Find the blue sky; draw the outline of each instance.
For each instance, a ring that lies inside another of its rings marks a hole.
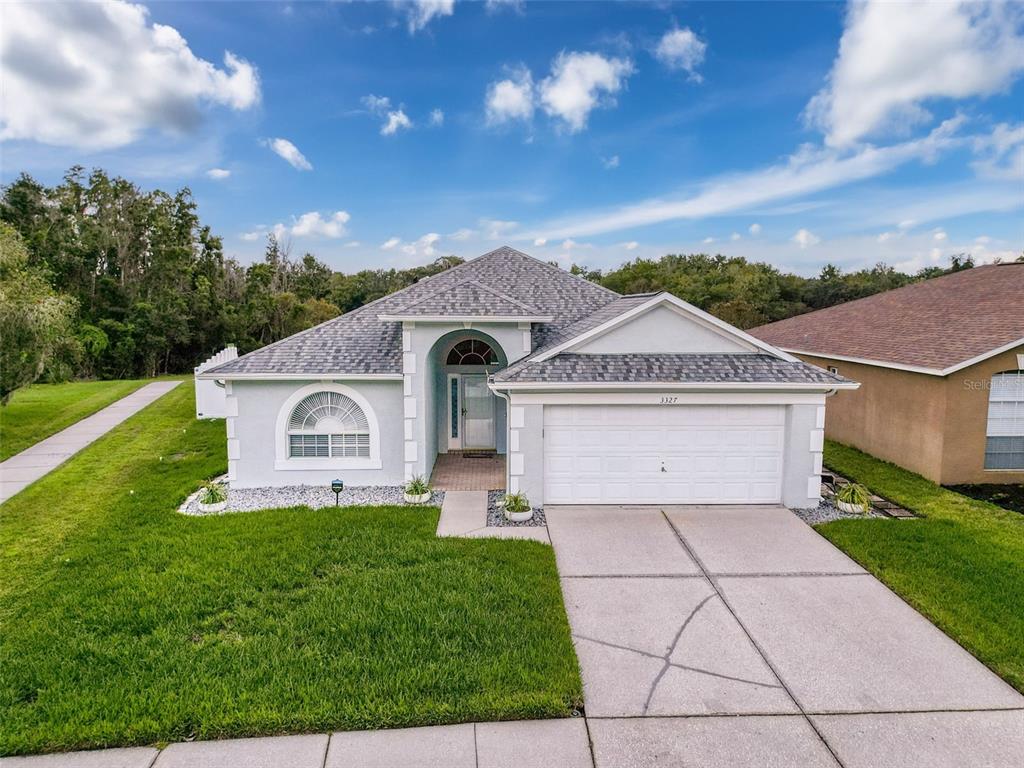
[[[908,269],[947,262],[950,254],[969,251],[982,261],[1018,255],[1024,245],[1024,13],[1021,6],[995,4],[669,3],[482,3],[438,1],[427,3],[183,3],[3,6],[0,38],[6,93],[0,118],[5,183],[24,170],[51,184],[72,164],[103,167],[149,186],[192,188],[204,221],[223,237],[227,253],[247,262],[261,255],[266,233],[276,230],[296,255],[309,250],[337,269],[413,265],[450,253],[470,258],[505,242],[542,258],[606,268],[636,257],[699,251],[741,255],[809,275],[830,261],[851,269],[883,261]]]

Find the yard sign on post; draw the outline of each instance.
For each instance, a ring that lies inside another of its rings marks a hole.
[[[226,394],[221,381],[195,379],[196,415],[198,419],[226,418]],[[194,369],[196,376],[204,371],[238,357],[237,347],[231,345],[213,355]]]

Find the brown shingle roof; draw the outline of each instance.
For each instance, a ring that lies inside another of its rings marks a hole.
[[[836,355],[904,365],[943,370],[1024,339],[1024,263],[976,267],[762,326],[748,332],[779,348],[827,356]]]

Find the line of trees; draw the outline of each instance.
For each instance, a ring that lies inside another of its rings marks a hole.
[[[44,186],[25,173],[3,189],[0,198],[0,355],[0,401],[5,402],[16,388],[36,380],[143,377],[186,372],[211,353],[232,342],[244,353],[349,311],[462,262],[452,255],[417,268],[364,270],[353,274],[335,272],[309,252],[295,259],[270,235],[263,259],[247,266],[224,256],[222,240],[201,222],[189,188],[170,194],[160,190],[146,191],[128,180],[75,166],[53,187]],[[893,288],[946,271],[933,269],[909,276],[883,265],[847,274],[828,264],[816,278],[806,278],[737,257],[690,254],[635,260],[606,273],[573,266],[572,272],[622,293],[667,290],[743,329]],[[958,256],[950,269],[972,267],[970,256]]]

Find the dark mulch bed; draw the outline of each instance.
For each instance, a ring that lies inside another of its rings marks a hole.
[[[950,490],[978,500],[990,502],[1008,510],[1024,514],[1024,484],[969,484],[967,485],[959,485],[945,486]]]

